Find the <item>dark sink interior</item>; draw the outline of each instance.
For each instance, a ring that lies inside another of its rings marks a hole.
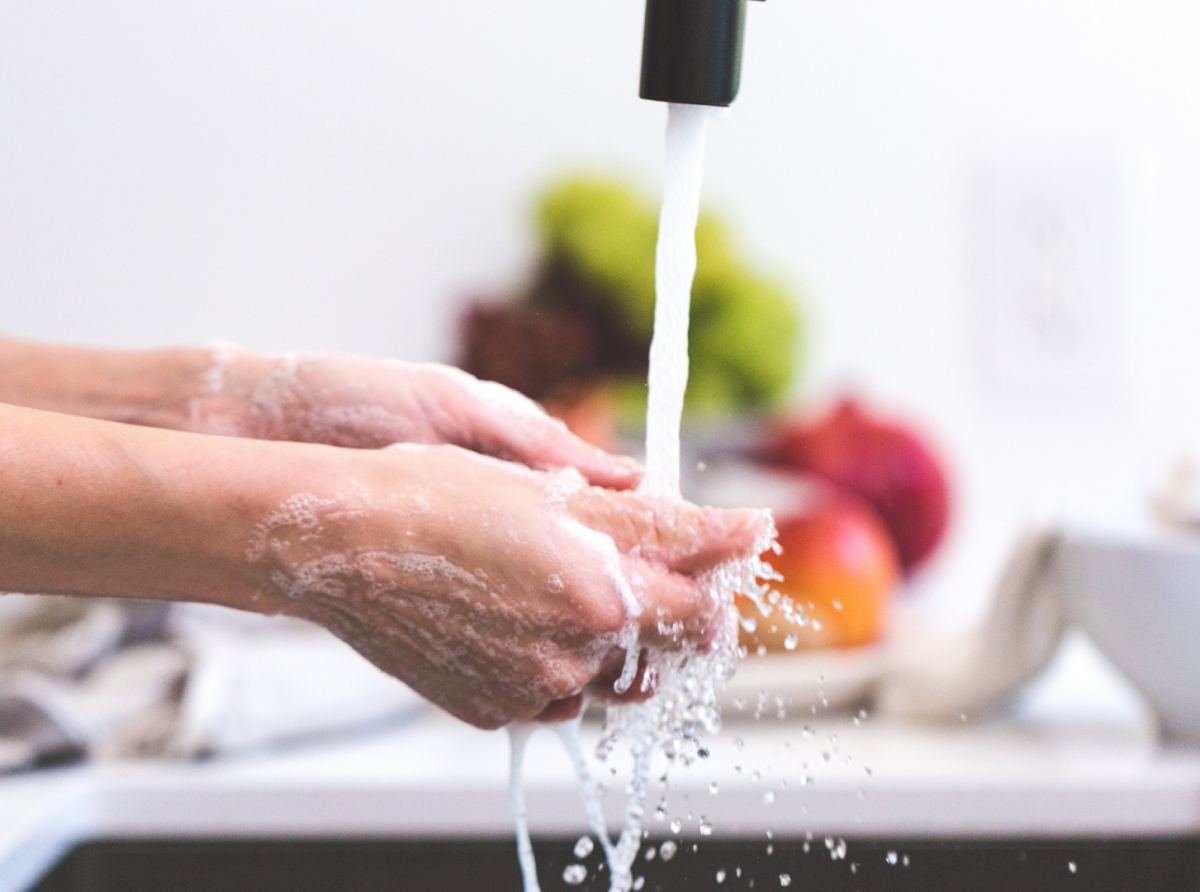
[[[796,892],[1055,892],[1059,890],[1185,892],[1200,891],[1200,837],[1155,840],[955,841],[847,840],[845,858],[833,859],[823,839],[814,839],[805,850],[804,840],[681,840],[671,861],[638,859],[635,876],[644,876],[643,892],[674,892],[678,890],[779,890],[785,873]],[[441,840],[279,840],[99,841],[84,843],[70,852],[32,892],[451,892],[517,892],[521,887],[513,840]],[[607,875],[597,852],[584,860],[590,872],[582,885],[568,885],[562,878],[564,866],[578,861],[572,854],[574,840],[544,839],[536,842],[542,887],[546,890],[607,890]]]

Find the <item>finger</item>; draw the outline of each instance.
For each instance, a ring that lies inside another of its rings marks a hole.
[[[555,723],[569,720],[578,716],[583,708],[583,697],[582,693],[553,702],[534,718],[534,721],[546,723]]]
[[[622,569],[640,604],[641,610],[637,617],[640,641],[647,644],[678,650],[686,644],[704,646],[711,638],[715,606],[693,578],[665,569],[638,558],[626,556],[622,560]]]
[[[641,465],[633,459],[607,452],[584,441],[571,432],[561,421],[544,414],[519,426],[512,424],[511,419],[495,416],[480,420],[482,431],[488,434],[485,444],[496,454],[516,460],[541,470],[555,470],[568,467],[576,468],[591,485],[610,489],[625,490],[632,489],[640,482],[643,472]]]
[[[560,421],[551,417],[536,403],[513,390],[495,382],[482,381],[456,370],[456,374],[443,379],[454,391],[444,394],[444,402],[440,410],[454,415],[458,444],[498,457],[522,462],[537,469],[548,470],[575,467],[592,485],[614,489],[632,489],[642,478],[642,468],[637,462],[627,457],[612,454],[587,443],[575,435]]]
[[[680,573],[695,575],[732,559],[749,555],[768,529],[767,512],[750,509],[727,511],[700,507],[681,501],[651,498],[634,493],[616,493],[592,487],[584,489],[573,495],[568,503],[571,511],[585,525],[610,535],[621,552],[663,565]]]

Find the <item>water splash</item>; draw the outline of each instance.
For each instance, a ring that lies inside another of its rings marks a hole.
[[[761,604],[768,589],[759,580],[778,578],[760,557],[775,541],[774,525],[768,522],[766,532],[748,556],[721,566],[697,579],[720,628],[707,650],[674,652],[653,648],[648,649],[646,677],[654,679],[655,693],[643,703],[609,705],[599,751],[604,759],[623,740],[632,758],[632,775],[627,788],[623,827],[615,843],[609,841],[600,804],[579,744],[579,720],[557,726],[580,780],[589,826],[602,845],[608,861],[611,892],[627,892],[640,888],[643,878],[633,876],[633,864],[642,845],[646,802],[650,786],[652,759],[660,750],[670,762],[689,764],[704,754],[699,738],[721,729],[716,687],[733,675],[737,657],[737,612],[734,593],[750,596]],[[641,492],[664,499],[680,499],[680,425],[688,375],[688,328],[692,286],[697,264],[695,233],[698,217],[706,131],[712,108],[672,104],[668,112],[663,202],[660,216],[656,260],[656,300],[654,333],[650,351],[648,411],[646,425],[646,471]],[[518,848],[527,892],[539,890],[519,783],[518,743],[523,748],[526,733],[513,730],[513,809],[518,828]],[[627,604],[626,626],[621,636],[627,659],[617,691],[627,689],[637,668],[639,652],[635,605]],[[658,852],[666,861],[676,852],[676,844],[668,840]]]

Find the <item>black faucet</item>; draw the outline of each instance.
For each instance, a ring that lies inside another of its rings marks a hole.
[[[642,98],[666,102],[713,106],[730,106],[739,91],[746,0],[647,0],[644,34],[640,92]]]

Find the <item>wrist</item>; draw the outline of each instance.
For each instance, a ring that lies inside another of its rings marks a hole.
[[[141,351],[50,345],[0,338],[0,402],[64,414],[167,428],[186,429],[190,402],[202,386],[205,371],[211,364],[210,351],[200,348],[181,348]]]

